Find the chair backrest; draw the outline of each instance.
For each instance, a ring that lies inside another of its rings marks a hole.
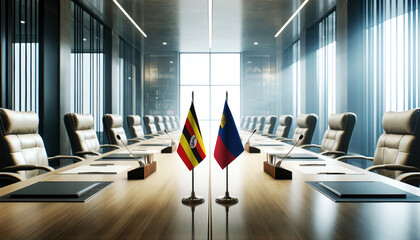
[[[172,124],[172,128],[173,130],[177,130],[178,128],[176,121],[176,120],[175,116],[170,116],[170,123]]]
[[[170,118],[169,116],[165,116],[163,117],[164,123],[165,130],[166,128],[168,131],[172,131],[173,129]]]
[[[131,137],[132,138],[142,138],[144,137],[144,133],[143,128],[141,124],[141,120],[140,116],[136,115],[130,115],[128,116],[127,117],[127,122]]]
[[[246,116],[245,118],[245,122],[243,128],[244,129],[248,129],[251,122],[251,116]]]
[[[114,145],[123,146],[128,143],[124,128],[123,127],[123,120],[122,116],[115,114],[106,114],[103,116],[103,120],[104,130],[107,136],[109,143]],[[117,139],[117,135],[119,135],[121,139],[121,141]],[[124,144],[121,142],[123,140]]]
[[[148,134],[157,134],[157,129],[155,123],[154,117],[150,115],[147,115],[143,117],[144,125],[146,130]]]
[[[397,164],[420,167],[420,141],[419,136],[420,128],[420,108],[407,111],[399,112],[386,112],[383,117],[382,121],[384,132],[378,140],[373,162],[373,165],[386,164]],[[381,174],[393,178],[394,178],[401,174],[401,171],[379,170],[377,171]]]
[[[277,119],[277,117],[273,115],[266,117],[265,124],[262,133],[269,134],[273,134],[275,125],[276,125]]]
[[[35,112],[21,112],[0,108],[0,167],[3,168],[8,166],[21,165],[29,165],[48,166],[48,158],[42,137],[38,133],[38,125],[39,121],[38,116]],[[24,171],[20,174],[24,177],[29,178],[40,174],[43,171],[37,170],[30,171]]]
[[[73,154],[80,151],[87,151],[100,152],[100,146],[98,138],[94,129],[93,128],[94,120],[92,114],[87,114],[67,113],[64,117],[64,121],[70,142]]]
[[[245,116],[242,116],[240,122],[240,128],[243,128],[245,124]]]
[[[163,131],[165,128],[165,126],[163,122],[163,117],[159,115],[158,115],[156,116],[155,117],[155,124],[157,128],[157,131]]]
[[[281,115],[279,118],[279,125],[276,132],[276,137],[287,138],[289,134],[290,131],[293,118],[291,115]]]
[[[349,144],[356,121],[357,116],[353,113],[347,112],[349,113],[335,114],[331,114],[328,119],[329,130],[328,128],[325,133],[322,141],[320,150],[321,152],[328,151],[339,151],[347,153]]]
[[[176,129],[180,129],[181,128],[181,124],[179,118],[179,116],[175,116],[175,121]]]
[[[265,124],[265,117],[263,116],[258,116],[257,118],[257,122],[255,128],[256,130],[257,128],[257,132],[262,132],[263,129]]]
[[[302,140],[298,142],[297,146],[298,146],[311,143],[314,131],[316,126],[317,120],[317,116],[314,114],[301,114],[297,119],[297,126],[294,133],[292,140],[292,144],[295,144],[298,140],[301,134],[303,136]]]
[[[257,121],[257,116],[251,116],[250,121],[250,125],[249,123],[248,130],[250,131],[254,131],[252,130],[256,129]],[[258,132],[258,129],[257,130]]]

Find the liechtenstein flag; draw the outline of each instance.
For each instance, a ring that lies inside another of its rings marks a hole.
[[[214,156],[219,165],[223,169],[227,166],[243,152],[244,150],[237,128],[226,100],[225,102],[224,108],[219,130],[219,131],[214,152]]]

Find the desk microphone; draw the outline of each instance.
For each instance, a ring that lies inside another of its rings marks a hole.
[[[169,134],[167,130],[165,129],[164,128],[164,132],[168,135],[171,140],[171,144],[175,143],[174,142],[172,138]]]
[[[250,139],[256,131],[258,129],[254,129],[252,133],[248,139],[247,142],[249,145],[249,141]]]
[[[137,160],[140,166],[140,167],[144,167],[145,165],[145,163],[144,163],[137,158],[130,150],[127,146],[122,140],[120,136],[121,135],[116,135],[117,139],[122,143],[131,155],[133,158]]]
[[[296,142],[292,147],[288,153],[279,161],[275,164],[276,167],[280,167],[282,161],[289,156],[289,155],[299,142],[303,139],[303,135],[300,135],[298,141],[296,141]]]

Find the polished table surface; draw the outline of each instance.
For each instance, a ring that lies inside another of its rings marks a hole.
[[[215,203],[215,199],[225,193],[225,174],[214,160],[209,150],[206,159],[195,168],[195,193],[205,198],[205,203],[194,207],[186,206],[181,203],[181,198],[190,196],[191,188],[191,174],[176,153],[168,154],[154,154],[157,165],[157,171],[145,180],[127,180],[126,172],[116,175],[65,175],[57,173],[77,166],[91,163],[94,159],[88,160],[15,184],[0,189],[2,195],[39,181],[114,181],[112,184],[84,203],[37,202],[25,203],[0,203],[0,239],[7,239],[140,239],[206,239],[210,237],[214,239],[420,239],[420,203],[336,203],[308,185],[304,181],[323,180],[371,180],[382,181],[420,196],[420,189],[326,158],[326,163],[339,164],[360,172],[362,175],[305,175],[297,171],[299,162],[285,161],[281,165],[293,171],[293,180],[275,180],[261,170],[267,154],[250,154],[245,152],[229,166],[229,195],[239,198],[239,204],[227,207]],[[138,166],[135,161],[115,161],[114,164]]]

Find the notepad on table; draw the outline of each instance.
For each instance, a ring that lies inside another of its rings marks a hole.
[[[400,189],[391,186],[382,182],[370,181],[323,181],[318,183],[341,198],[406,198],[406,192]]]

